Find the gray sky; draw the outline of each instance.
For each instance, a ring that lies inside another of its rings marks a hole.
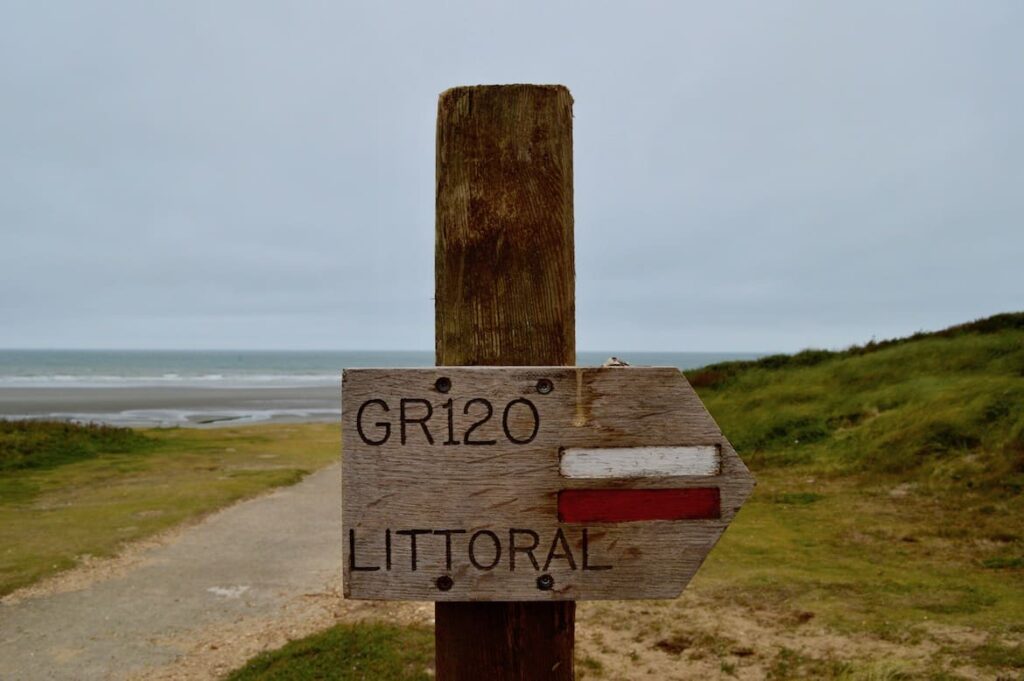
[[[433,184],[436,99],[441,90],[460,84],[524,82],[563,83],[574,93],[578,336],[580,349],[792,351],[807,347],[839,347],[1024,308],[1024,2],[678,3],[384,3],[126,2],[6,2],[0,14],[0,347],[55,347],[432,349],[433,342]]]

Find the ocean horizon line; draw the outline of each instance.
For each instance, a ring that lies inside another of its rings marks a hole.
[[[265,351],[243,350],[214,351],[202,350],[175,351],[169,350],[32,350],[0,350],[0,387],[118,387],[125,386],[270,387],[332,384],[344,368],[389,367],[433,367],[435,356],[432,351]],[[579,351],[577,355],[577,366],[600,366],[612,355],[634,365],[671,366],[686,370],[721,362],[759,358],[765,353],[717,352],[599,351]]]

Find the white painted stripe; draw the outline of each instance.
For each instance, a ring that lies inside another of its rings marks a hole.
[[[563,477],[600,479],[607,478],[632,478],[686,476],[717,476],[721,470],[720,448],[716,445],[701,446],[663,446],[612,448],[568,448],[563,451],[560,463],[560,472]]]

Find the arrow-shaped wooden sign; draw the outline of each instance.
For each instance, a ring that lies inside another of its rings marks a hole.
[[[494,601],[672,598],[682,591],[751,491],[755,481],[684,377],[676,368],[478,367],[440,367],[428,369],[349,369],[343,377],[343,519],[346,597],[364,599]]]

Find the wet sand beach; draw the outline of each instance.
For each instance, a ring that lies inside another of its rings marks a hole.
[[[192,425],[196,426],[232,423],[333,420],[340,417],[340,379],[338,386],[214,388],[181,386],[127,387],[66,387],[40,388],[34,387],[0,388],[0,418],[53,418],[103,422],[121,425],[156,426]]]

